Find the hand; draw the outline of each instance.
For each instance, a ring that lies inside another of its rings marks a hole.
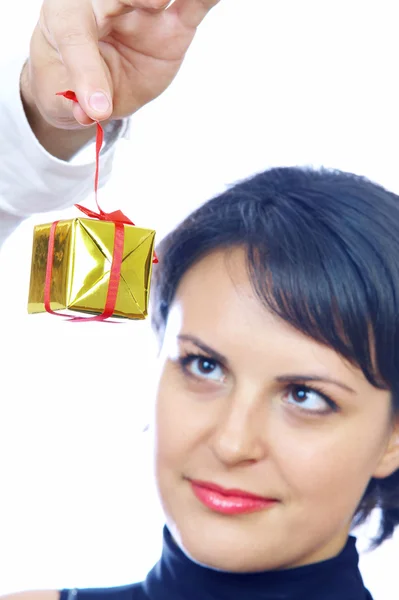
[[[22,88],[22,92],[33,102],[44,119],[54,127],[65,129],[76,129],[83,125],[93,124],[93,120],[117,119],[128,116],[161,94],[169,85],[177,73],[198,26],[209,11],[220,0],[176,0],[169,6],[165,0],[44,0],[39,21],[32,35],[30,57],[27,70],[28,87]],[[76,93],[79,105],[54,94],[70,89]]]

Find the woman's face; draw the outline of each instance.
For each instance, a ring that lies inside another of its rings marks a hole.
[[[305,336],[267,311],[255,296],[247,275],[243,251],[235,250],[229,257],[221,251],[213,253],[194,266],[183,278],[171,310],[161,355],[162,370],[157,397],[156,430],[156,477],[167,524],[175,540],[194,561],[225,571],[254,571],[293,567],[325,560],[338,554],[346,542],[352,517],[371,477],[384,477],[399,468],[399,444],[390,415],[390,394],[372,387],[360,371],[346,362],[334,351]],[[262,499],[243,498],[243,491]],[[222,487],[221,491],[212,490],[212,485]],[[276,499],[268,504],[264,498]]]

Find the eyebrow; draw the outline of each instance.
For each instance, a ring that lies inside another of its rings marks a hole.
[[[217,360],[221,363],[225,365],[228,363],[228,359],[223,355],[209,346],[197,337],[192,335],[182,334],[177,336],[178,339],[182,341],[187,341],[192,343],[202,350],[204,352],[208,354]]]
[[[343,383],[333,378],[326,376],[322,376],[311,374],[289,374],[276,377],[276,381],[280,383],[314,382],[319,382],[333,384],[353,394],[356,394],[355,390]],[[211,356],[226,366],[229,361],[225,356],[208,345],[194,335],[185,334],[181,334],[176,337],[181,341],[187,341],[192,343],[204,352]]]
[[[351,393],[356,394],[355,390],[343,383],[335,379],[325,376],[321,376],[309,374],[290,374],[288,375],[280,376],[275,379],[279,382],[294,383],[299,381],[306,382],[320,382],[332,384],[337,386]]]

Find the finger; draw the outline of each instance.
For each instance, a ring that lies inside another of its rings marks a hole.
[[[76,94],[80,105],[84,112],[93,120],[100,120],[108,118],[112,112],[112,92],[107,76],[105,64],[99,51],[96,20],[90,3],[83,0],[57,0],[59,2],[45,3],[42,11],[41,24],[43,33],[57,51],[70,79],[70,86]]]
[[[109,17],[114,17],[134,11],[136,9],[142,9],[156,12],[164,10],[170,3],[170,0],[94,0],[93,5],[97,20],[97,22],[102,22],[102,19]]]
[[[85,126],[93,125],[95,121],[88,116],[84,111],[79,104],[75,103],[74,103],[72,107],[72,112],[74,117],[79,124]]]
[[[183,24],[191,28],[197,28],[208,13],[213,7],[219,3],[219,0],[175,0],[175,1],[168,10],[177,13]]]

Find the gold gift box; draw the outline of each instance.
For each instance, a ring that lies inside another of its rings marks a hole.
[[[50,303],[53,311],[66,309],[76,312],[95,314],[102,314],[106,301],[112,260],[115,230],[115,223],[85,218],[76,218],[58,222],[55,232]],[[124,246],[120,280],[116,304],[113,316],[135,319],[143,319],[147,317],[155,237],[155,231],[124,224]],[[34,233],[28,308],[28,314],[44,312],[44,290],[51,223],[35,226]]]

